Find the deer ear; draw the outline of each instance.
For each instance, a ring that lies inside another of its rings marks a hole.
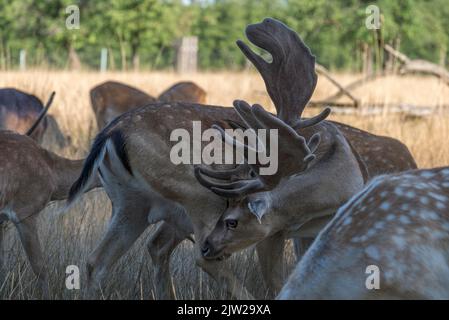
[[[248,207],[251,213],[255,215],[259,222],[260,224],[262,218],[268,211],[268,206],[267,202],[263,199],[256,199],[258,200],[249,201],[248,203]]]
[[[310,139],[308,143],[307,143],[309,148],[312,153],[314,153],[318,147],[321,141],[321,137],[319,133],[315,133]]]

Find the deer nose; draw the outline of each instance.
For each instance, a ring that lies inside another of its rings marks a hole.
[[[204,257],[206,257],[210,254],[211,250],[210,248],[210,244],[208,240],[206,240],[201,248],[201,252]]]

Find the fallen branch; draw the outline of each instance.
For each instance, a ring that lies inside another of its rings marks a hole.
[[[385,50],[398,59],[402,64],[400,70],[400,74],[404,75],[405,74],[417,73],[428,74],[439,78],[445,83],[449,86],[449,72],[443,67],[429,61],[421,59],[410,59],[404,54],[394,49],[389,44],[384,45]]]
[[[347,96],[353,101],[354,107],[357,107],[360,103],[360,101],[355,97],[334,78],[329,73],[326,68],[316,63],[315,68],[317,72],[325,77],[333,84],[338,88],[340,93]],[[328,99],[323,100],[325,101],[315,103],[321,103],[323,104],[328,103],[332,100]]]

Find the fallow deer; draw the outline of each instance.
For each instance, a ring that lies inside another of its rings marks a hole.
[[[2,244],[3,228],[9,220],[14,224],[19,234],[22,244],[33,270],[37,277],[44,296],[48,298],[49,294],[45,264],[39,240],[36,222],[37,215],[45,208],[50,201],[63,200],[67,198],[70,187],[79,175],[83,164],[83,160],[69,160],[44,149],[28,136],[18,134],[11,131],[0,130],[0,247]],[[89,189],[99,186],[99,181],[95,180]],[[0,268],[3,264],[2,249],[0,249]]]
[[[0,89],[0,130],[10,130],[24,135],[36,122],[36,126],[32,131],[31,137],[40,144],[46,139],[56,143],[61,148],[66,145],[66,139],[60,129],[54,117],[47,114],[42,102],[36,96],[22,92],[16,89],[8,88]],[[49,107],[52,101],[52,98],[45,104]],[[41,115],[45,116],[40,120]]]
[[[306,140],[311,141],[314,135],[320,134],[322,141],[315,151],[316,157],[305,171],[300,161],[295,164],[294,159],[301,159],[293,156],[296,152],[301,153],[302,147],[296,135],[282,135],[280,130],[279,139],[285,143],[279,143],[279,169],[276,175],[268,177],[259,175],[260,164],[244,165],[248,171],[252,171],[252,178],[248,175],[242,179],[237,179],[234,175],[234,169],[229,172],[212,170],[205,167],[197,167],[195,171],[198,181],[215,193],[228,199],[228,206],[219,219],[214,229],[202,245],[202,253],[205,258],[213,260],[224,257],[255,244],[260,243],[257,250],[262,261],[264,247],[277,247],[277,255],[269,261],[262,263],[262,268],[272,269],[274,264],[278,266],[275,270],[282,270],[283,239],[297,235],[315,236],[342,204],[360,189],[364,181],[375,175],[393,170],[403,170],[417,167],[408,151],[404,152],[400,157],[406,156],[405,165],[396,160],[394,165],[382,161],[380,152],[385,150],[374,149],[370,145],[370,150],[364,154],[365,159],[370,152],[373,159],[362,160],[358,150],[349,144],[344,134],[344,127],[325,121],[312,127],[305,128],[300,125],[301,120],[293,115],[286,116],[279,113],[280,118],[284,117],[284,128],[287,133],[299,131]],[[260,118],[261,107],[257,105],[252,107],[242,101],[235,101],[235,107],[243,123],[237,126],[242,128],[259,129],[277,129],[277,124],[273,127],[264,126]],[[274,67],[253,54],[244,43],[239,43],[242,49],[263,75],[268,74],[267,69]],[[260,35],[249,30],[247,35],[252,42],[260,46],[264,43],[265,36],[261,31]],[[279,289],[282,282],[282,273],[271,280],[271,288]],[[271,94],[276,106],[287,102]],[[301,103],[292,101],[292,105],[301,106]],[[219,128],[225,138],[225,131]],[[358,169],[355,164],[354,159],[358,161]],[[273,62],[278,57],[273,54]],[[370,162],[370,167],[365,166]]]
[[[184,82],[179,82],[170,87],[160,94],[157,101],[164,102],[186,102],[204,104],[206,103],[206,94],[205,90],[200,87],[196,84],[192,82],[188,81],[182,81]]]
[[[93,88],[90,92],[91,104],[97,121],[97,125],[100,130],[104,128],[106,124],[110,122],[119,115],[131,110],[157,101],[164,102],[171,102],[178,101],[194,103],[205,103],[206,94],[204,90],[192,82],[179,82],[164,91],[157,99],[136,88],[114,81],[108,81]]]
[[[449,167],[421,170],[412,170],[401,173],[376,177],[361,191],[355,195],[343,206],[339,209],[333,219],[321,232],[294,270],[277,299],[449,299]]]
[[[206,259],[201,255],[200,246],[226,206],[225,199],[205,189],[196,181],[192,165],[176,165],[170,161],[170,153],[174,143],[170,138],[171,131],[182,128],[192,135],[192,121],[201,120],[202,131],[218,123],[223,129],[241,121],[232,108],[181,103],[159,103],[146,106],[129,112],[117,118],[98,134],[87,158],[82,174],[72,188],[68,204],[76,200],[89,183],[90,177],[100,170],[103,185],[112,202],[113,212],[108,229],[101,242],[88,259],[88,273],[91,284],[95,286],[100,284],[115,261],[127,251],[149,224],[164,221],[148,243],[148,249],[155,265],[159,298],[173,296],[168,262],[173,249],[193,231],[195,235],[197,263],[214,278],[226,280],[227,288],[240,298],[252,297],[242,284],[235,278],[226,265],[217,260]],[[308,101],[316,85],[316,75],[314,71],[314,59],[309,50],[295,33],[283,24],[273,19],[265,19],[262,23],[248,26],[247,33],[250,40],[272,54],[273,62],[269,65],[239,41],[239,46],[261,72],[269,92],[278,110],[279,119],[257,107],[257,114],[269,123],[274,123],[289,139],[280,142],[285,145],[296,141],[298,149],[292,148],[292,154],[300,156],[289,168],[306,169],[306,162],[313,158],[312,152],[319,139],[315,136],[310,147],[288,124],[301,127],[307,139],[319,132],[323,141],[320,149],[332,154],[326,147],[334,144],[345,163],[339,164],[344,170],[340,173],[330,167],[332,172],[338,175],[347,172],[348,176],[334,182],[343,181],[342,187],[338,186],[332,201],[341,203],[362,187],[363,181],[360,169],[364,161],[374,161],[367,166],[375,171],[390,161],[396,161],[392,155],[386,154],[382,165],[379,161],[377,155],[363,145],[360,157],[355,157],[347,140],[353,139],[357,144],[365,137],[378,147],[391,148],[404,159],[396,170],[415,165],[413,159],[405,146],[393,139],[375,136],[338,123],[347,138],[331,123],[322,123],[312,127],[329,115],[327,110],[312,119],[300,119],[300,113]],[[270,246],[269,241],[264,241],[261,248],[265,277],[270,280],[272,269],[268,261],[279,255],[277,247]],[[201,151],[205,145],[205,141],[192,141]],[[297,195],[291,194],[292,199],[296,199]],[[322,158],[323,154],[319,153],[317,158]],[[318,185],[320,176],[315,179]]]
[[[91,105],[94,112],[99,130],[103,128],[116,117],[128,111],[156,101],[156,99],[140,90],[130,86],[114,81],[108,81],[91,89],[90,93]]]

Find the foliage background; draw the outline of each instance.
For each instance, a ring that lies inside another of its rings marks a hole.
[[[377,1],[347,0],[330,1],[324,0],[116,0],[91,1],[86,0],[0,0],[0,69],[17,69],[20,49],[27,49],[27,65],[54,68],[70,68],[75,58],[85,68],[99,68],[101,48],[109,48],[110,68],[120,70],[136,68],[150,70],[172,68],[175,56],[174,43],[179,37],[192,35],[199,37],[199,60],[201,69],[241,69],[247,66],[244,58],[235,45],[235,40],[244,37],[243,31],[246,24],[259,21],[267,16],[278,18],[300,33],[316,55],[320,63],[331,69],[359,71],[362,65],[361,50],[363,44],[374,44],[373,32],[365,27],[366,7],[371,4],[379,5],[383,19],[382,34],[385,43],[397,43],[400,39],[400,50],[412,58],[424,58],[444,65],[449,59],[448,49],[449,41],[449,8],[447,0],[381,0]],[[65,27],[66,7],[73,4],[80,7],[80,30],[69,30]]]

